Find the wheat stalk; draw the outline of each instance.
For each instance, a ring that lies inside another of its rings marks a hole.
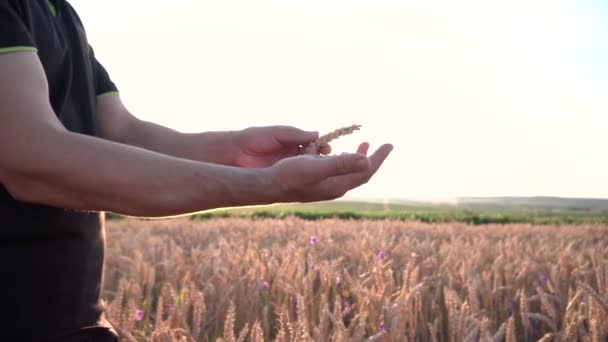
[[[110,313],[109,317],[116,325],[122,326],[123,324],[122,320],[123,314],[123,303],[125,291],[125,281],[120,281],[117,293],[114,299],[110,305]]]
[[[495,342],[499,342],[504,340],[507,330],[507,322],[504,322],[499,328],[498,330],[493,337],[492,341],[493,340]]]
[[[192,333],[194,338],[198,340],[201,331],[201,327],[206,309],[203,292],[198,291],[193,295],[192,304]]]
[[[517,342],[516,335],[515,325],[515,321],[514,316],[511,316],[508,321],[507,326],[505,342]]]
[[[524,288],[520,291],[519,296],[519,302],[520,310],[521,322],[523,326],[525,334],[527,335],[527,334],[530,330],[530,323],[528,315],[529,310],[528,306],[528,302],[525,288]]]
[[[335,130],[327,134],[320,137],[314,141],[309,144],[308,146],[304,147],[300,150],[300,154],[311,154],[316,155],[320,154],[320,149],[321,147],[338,138],[346,135],[351,134],[355,131],[360,129],[362,125],[350,125],[352,126],[343,127]]]
[[[229,303],[228,309],[224,323],[224,328],[223,339],[227,342],[236,342],[236,338],[234,334],[235,325],[236,317],[236,311],[234,303],[231,300]]]
[[[251,332],[251,342],[264,342],[264,337],[263,330],[259,321],[256,321],[253,326]]]
[[[547,342],[552,340],[555,336],[555,334],[553,333],[547,333],[547,334],[542,337],[542,338],[537,341],[539,342]]]
[[[242,330],[241,331],[238,338],[237,338],[236,342],[245,342],[245,340],[249,332],[249,323],[246,323]]]
[[[281,311],[279,315],[278,324],[278,332],[275,339],[278,342],[288,342],[290,338],[290,335],[288,338],[288,334],[287,321],[288,321],[287,314],[285,311]]]
[[[599,304],[601,309],[607,314],[608,314],[608,305],[596,291],[587,284],[585,283],[580,282],[579,285],[593,300]]]
[[[158,299],[156,311],[155,321],[156,329],[160,329],[163,324],[164,299],[162,295],[160,295]]]
[[[551,302],[547,293],[543,291],[541,287],[536,287],[536,290],[539,296],[541,303],[542,308],[546,311],[553,322],[557,322],[558,316],[558,314],[556,310],[554,305]]]

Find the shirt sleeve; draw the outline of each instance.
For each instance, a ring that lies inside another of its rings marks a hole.
[[[96,58],[92,48],[91,49],[91,53],[92,63],[94,75],[95,91],[97,96],[103,96],[110,95],[118,93],[118,89],[114,82],[110,78],[109,74],[102,64]]]
[[[16,9],[11,4],[9,1],[0,0],[0,53],[27,51],[37,52],[37,49],[31,36],[25,24]]]

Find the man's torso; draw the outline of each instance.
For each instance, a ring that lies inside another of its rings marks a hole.
[[[95,212],[77,212],[63,209],[17,202],[0,183],[0,290],[4,307],[0,316],[0,341],[7,334],[6,338],[29,336],[33,341],[42,338],[54,338],[56,334],[67,334],[76,329],[96,324],[101,312],[97,306],[103,269],[104,245],[103,216]],[[51,104],[59,119],[68,130],[88,135],[95,135],[95,105],[96,97],[92,51],[89,47],[83,28],[75,12],[64,0],[0,0],[6,3],[1,6],[12,14],[17,13],[30,35],[42,63],[49,85],[49,95]]]

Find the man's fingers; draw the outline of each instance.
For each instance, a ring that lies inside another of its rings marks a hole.
[[[324,144],[326,145],[322,145],[319,149],[320,154],[327,155],[331,153],[332,149],[330,145],[328,144]]]
[[[315,140],[320,136],[318,132],[305,131],[291,126],[276,126],[272,128],[274,137],[280,143],[285,146],[296,145],[306,145],[311,142]]]
[[[372,156],[368,157],[361,155],[364,153],[347,153],[337,156],[320,158],[317,162],[321,163],[320,167],[324,176],[328,177],[344,177],[353,179],[348,184],[355,186],[362,184],[366,181],[376,172],[393,149],[393,145],[385,144],[376,150]],[[367,153],[368,144],[361,144],[359,151]]]
[[[347,192],[367,182],[379,168],[393,149],[392,145],[388,144],[382,146],[369,157],[364,154],[368,152],[369,144],[362,144],[357,151],[361,153],[349,153],[328,157],[307,155],[287,159],[283,162],[278,163],[274,177],[275,181],[286,193],[300,201],[328,200],[341,197]]]
[[[372,168],[371,172],[372,176],[380,167],[392,151],[394,147],[390,144],[384,144],[376,150],[372,156],[370,156],[371,164],[371,168]]]
[[[358,148],[357,153],[362,154],[367,156],[368,151],[370,146],[369,143],[365,142],[363,143],[361,143]]]
[[[386,144],[377,149],[372,156],[370,156],[368,160],[371,164],[369,168],[360,172],[338,175],[330,178],[323,182],[322,187],[331,194],[340,196],[345,193],[353,189],[366,183],[377,171],[391,152],[393,150],[393,146],[389,144]]]
[[[329,180],[345,175],[352,174],[358,174],[368,172],[371,167],[371,162],[369,158],[355,153],[351,153],[338,156],[324,157],[320,156],[306,155],[299,156],[287,159],[282,163],[275,164],[277,168],[273,176],[274,180],[286,194],[294,194],[303,197],[299,200],[308,198],[314,200],[327,199],[334,196],[336,188],[324,188],[324,184]]]
[[[325,157],[319,158],[318,160],[320,171],[325,178],[343,175],[353,173],[365,172],[367,170],[371,167],[371,163],[368,158],[359,154],[354,154],[350,153],[337,156]]]

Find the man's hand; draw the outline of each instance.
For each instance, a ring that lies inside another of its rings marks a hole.
[[[286,126],[270,126],[266,127],[253,127],[237,132],[234,141],[234,145],[228,148],[227,151],[229,158],[234,160],[230,164],[241,167],[254,168],[269,167],[283,159],[296,156],[300,146],[305,146],[319,137],[318,132],[305,131],[294,127]],[[325,145],[321,147],[321,154],[327,154],[331,153],[331,149],[330,145]]]
[[[271,178],[273,185],[278,188],[281,193],[281,202],[308,202],[335,199],[341,197],[349,191],[369,181],[393,149],[393,145],[387,144],[383,145],[370,156],[366,156],[370,144],[362,143],[356,153],[346,153],[338,156],[324,157],[306,155],[289,158],[280,161],[271,168]]]

